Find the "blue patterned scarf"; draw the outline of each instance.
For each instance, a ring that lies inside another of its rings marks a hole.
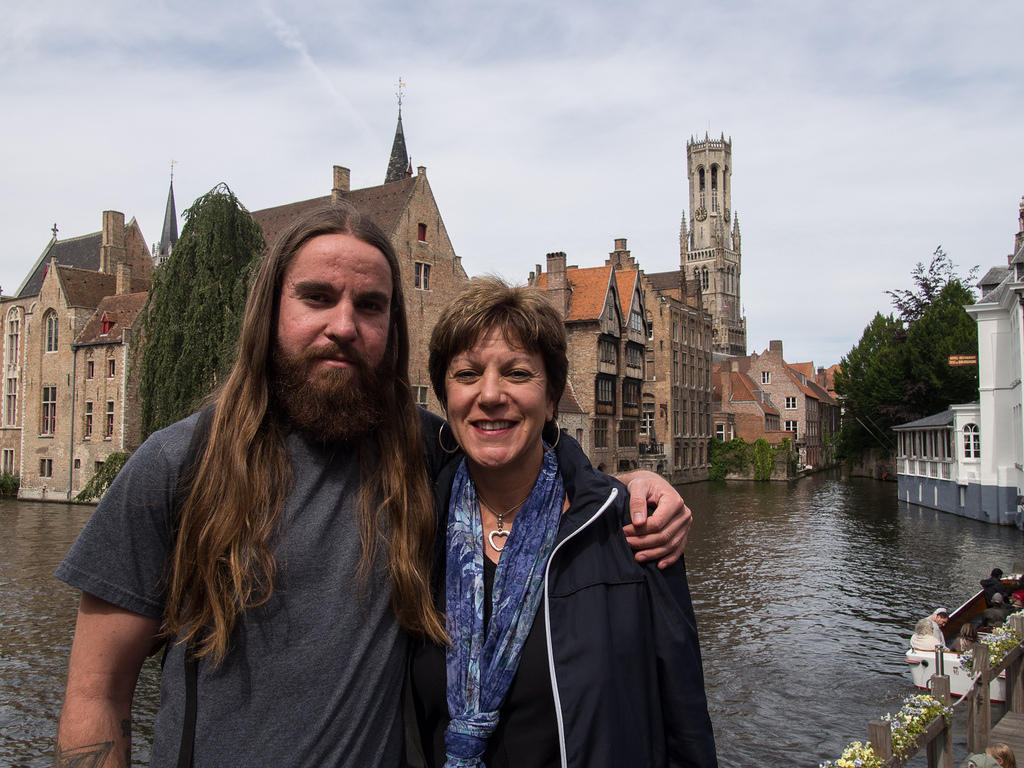
[[[492,593],[492,613],[485,637],[484,626],[483,526],[477,503],[476,490],[463,459],[454,478],[448,517],[446,589],[447,630],[452,643],[447,652],[447,701],[451,719],[446,732],[446,768],[482,767],[485,747],[498,722],[498,712],[519,666],[520,656],[540,602],[545,569],[555,539],[563,506],[564,489],[553,450],[544,450],[541,471],[526,502],[516,516],[498,563]]]

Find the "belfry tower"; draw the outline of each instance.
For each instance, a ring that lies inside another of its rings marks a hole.
[[[689,224],[684,210],[680,230],[680,251],[681,267],[686,277],[695,281],[701,289],[704,306],[712,317],[713,325],[712,350],[717,353],[741,356],[746,354],[746,324],[741,312],[740,289],[741,265],[741,242],[738,219],[731,206],[731,139],[712,140],[706,134],[703,140],[688,139],[686,147],[689,188]]]

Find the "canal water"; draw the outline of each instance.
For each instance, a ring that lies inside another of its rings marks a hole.
[[[702,642],[706,681],[722,768],[761,766],[814,766],[839,754],[848,741],[865,738],[867,721],[899,708],[904,697],[913,693],[902,651],[915,622],[939,605],[955,608],[997,564],[1005,570],[1024,559],[1024,534],[1015,529],[993,526],[911,506],[897,500],[895,484],[821,474],[789,484],[695,484],[680,488],[696,516],[686,556]],[[52,741],[62,693],[78,595],[52,577],[53,570],[90,514],[89,507],[0,500],[0,766],[52,766]],[[136,696],[134,753],[138,764],[146,764],[158,691],[158,664],[148,662]]]

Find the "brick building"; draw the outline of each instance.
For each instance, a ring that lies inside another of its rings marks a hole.
[[[751,444],[762,437],[775,446],[784,439],[793,439],[793,434],[782,430],[779,410],[775,406],[769,393],[760,387],[754,379],[739,370],[739,362],[732,360],[715,367],[714,373],[713,414],[715,437],[726,442],[737,437]]]
[[[137,392],[129,383],[128,366],[133,326],[152,282],[153,260],[135,219],[125,224],[124,213],[105,211],[100,232],[64,240],[53,237],[15,294],[1,300],[5,327],[4,364],[4,408],[0,439],[4,470],[21,476],[21,497],[67,499],[76,494],[110,453],[134,449],[139,441]]]
[[[613,472],[637,468],[639,459],[638,440],[642,383],[644,378],[644,352],[647,333],[643,297],[635,269],[618,271],[611,266],[584,268],[566,265],[566,253],[548,253],[546,272],[539,266],[530,274],[528,282],[547,292],[549,299],[565,320],[568,343],[569,381],[573,398],[581,410],[591,416],[589,428],[584,427],[581,443],[594,466]]]
[[[815,379],[813,363],[787,364],[783,357],[783,343],[779,340],[771,340],[767,350],[731,360],[729,372],[724,369],[716,384],[721,390],[718,411],[738,413],[734,404],[736,384],[741,381],[732,376],[726,381],[725,372],[747,374],[759,391],[764,393],[779,415],[782,431],[789,434],[794,442],[800,464],[812,467],[827,465],[835,462],[831,438],[837,432],[839,424],[839,408],[837,403]],[[733,387],[730,397],[726,397],[726,386]],[[769,442],[777,442],[766,433]],[[725,423],[720,419],[716,419],[716,425]],[[737,432],[740,432],[737,413]]]

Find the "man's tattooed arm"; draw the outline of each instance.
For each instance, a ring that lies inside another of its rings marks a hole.
[[[59,744],[56,751],[56,758],[55,762],[56,768],[101,768],[114,747],[114,741],[108,741],[82,747],[62,749]]]

